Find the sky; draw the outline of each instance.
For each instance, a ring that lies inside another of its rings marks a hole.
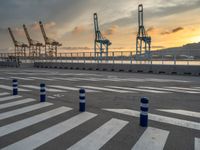
[[[98,14],[100,30],[104,36],[112,42],[110,49],[115,50],[127,50],[134,51],[135,49],[136,38],[138,27],[137,13],[139,4],[143,4],[144,10],[144,25],[146,30],[152,39],[152,49],[154,50],[164,48],[181,46],[188,43],[200,42],[200,0],[122,0],[1,0],[0,5],[0,50],[8,52],[8,51],[13,49],[13,44],[7,30],[8,27],[11,27],[17,40],[26,43],[28,43],[21,25],[26,24],[32,39],[40,41],[44,43],[38,23],[40,19],[44,24],[47,36],[62,43],[61,49],[67,51],[75,51],[80,50],[85,51],[92,50],[94,46],[94,36],[93,13],[97,12]]]

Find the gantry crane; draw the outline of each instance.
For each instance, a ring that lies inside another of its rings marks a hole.
[[[100,56],[100,60],[102,60],[102,56],[104,48],[106,49],[106,60],[108,57],[108,48],[112,43],[107,39],[105,39],[101,33],[100,28],[99,30],[98,19],[97,13],[94,13],[94,26],[95,34],[94,47],[94,51],[95,57],[97,57],[96,55],[99,49]]]
[[[39,57],[41,54],[41,48],[44,47],[43,44],[38,41],[32,39],[32,37],[31,39],[27,29],[28,28],[24,25],[26,24],[23,24],[23,28],[29,44],[29,56],[32,57]]]
[[[28,48],[28,45],[23,43],[24,42],[20,42],[16,40],[10,27],[9,26],[8,30],[14,44],[15,48],[15,55],[16,57],[20,56],[25,57],[26,55],[26,48]]]
[[[48,56],[55,57],[53,56],[57,57],[57,48],[60,46],[62,46],[62,44],[52,39],[48,38],[44,29],[44,27],[41,21],[39,21],[40,28],[45,42],[45,55]]]
[[[138,31],[136,39],[136,58],[141,58],[144,54],[144,58],[148,59],[150,58],[151,46],[151,37],[147,35],[143,22],[143,5],[141,4],[139,5],[138,6]],[[143,45],[144,43],[144,47]]]

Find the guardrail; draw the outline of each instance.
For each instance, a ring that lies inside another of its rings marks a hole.
[[[12,61],[16,59],[24,63],[41,62],[47,62],[76,63],[98,63],[119,64],[146,64],[177,65],[200,65],[200,57],[195,57],[187,55],[178,55],[176,54],[172,55],[168,55],[164,53],[152,53],[148,59],[143,55],[139,57],[135,57],[134,52],[130,51],[117,51],[113,52],[109,52],[107,56],[105,52],[103,53],[101,58],[100,53],[96,53],[96,56],[94,52],[83,52],[63,53],[58,53],[56,57],[46,56],[42,55],[38,57],[30,56],[17,56],[13,53],[0,53],[0,60],[3,61]]]

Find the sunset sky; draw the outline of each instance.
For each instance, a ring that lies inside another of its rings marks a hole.
[[[123,0],[1,0],[0,9],[0,49],[11,49],[14,47],[7,30],[7,27],[11,27],[14,31],[16,38],[20,41],[27,43],[22,27],[22,24],[26,24],[28,28],[32,38],[44,42],[38,24],[39,20],[43,21],[48,36],[61,42],[63,45],[62,49],[70,51],[75,51],[79,49],[88,50],[93,48],[94,33],[93,24],[93,13],[96,12],[98,13],[100,28],[105,37],[109,39],[112,43],[111,49],[116,50],[135,50],[135,42],[137,30],[137,12],[138,4],[142,3],[144,7],[144,23],[145,27],[152,39],[152,49],[156,49],[179,46],[189,43],[196,42],[200,42],[200,0]]]

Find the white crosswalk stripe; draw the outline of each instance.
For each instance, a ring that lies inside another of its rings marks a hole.
[[[10,86],[4,85],[0,85],[1,90],[2,89],[11,90],[12,92],[13,88],[14,87]],[[18,91],[25,92],[30,91],[30,90],[19,88],[18,87]]]
[[[10,94],[11,93],[4,92],[2,93],[0,93],[0,96],[5,96]]]
[[[98,90],[107,91],[111,92],[124,93],[133,93],[135,92],[124,90],[120,90],[108,88],[102,87],[88,86],[76,86],[79,87],[86,88]]]
[[[175,92],[186,93],[193,94],[197,94],[200,92],[190,91],[182,90],[172,89],[165,87],[164,88],[160,87],[150,87],[142,86],[138,86],[138,88],[146,89],[159,90],[166,91]]]
[[[188,116],[193,117],[200,118],[200,112],[189,111],[185,110],[173,109],[156,109],[159,111],[167,112],[177,114]]]
[[[35,90],[40,90],[40,86],[30,85],[19,85],[26,88],[37,89]],[[50,88],[46,88],[46,91],[53,92],[67,92],[62,90]]]
[[[13,96],[9,96],[0,98],[0,102],[12,100],[15,99],[23,97],[19,95],[15,95]]]
[[[52,103],[44,102],[45,103],[41,103],[29,106],[24,107],[14,110],[2,113],[0,113],[0,120],[5,119],[7,118],[16,116],[22,114],[35,110],[36,110],[49,106],[53,105]]]
[[[184,90],[188,91],[192,91],[200,93],[200,89],[191,88],[179,87],[166,87],[172,89]]]
[[[28,81],[33,81],[34,79],[27,78],[19,77],[10,77],[11,79],[15,79]]]
[[[163,93],[161,94],[165,93],[169,93],[171,92],[167,92],[155,90],[150,90],[144,89],[134,88],[126,87],[112,86],[106,86],[106,87],[120,89],[125,90],[138,91],[143,92],[156,93],[158,94],[161,93],[159,94]]]
[[[66,107],[60,107],[55,109],[54,109],[50,111],[42,113],[38,115],[36,115],[32,117],[22,120],[16,122],[0,127],[0,137],[3,136],[4,136],[11,133],[19,130],[32,125],[48,119],[56,116],[71,110],[73,109]]]
[[[133,147],[132,150],[163,150],[167,139],[169,134],[169,131],[159,129],[151,127],[148,127],[137,142]]]
[[[37,77],[27,77],[30,79],[34,79],[41,80],[44,81],[42,80],[47,81],[54,81],[54,79],[45,78]]]
[[[8,146],[2,149],[3,150],[11,150],[15,149],[16,150],[20,150],[24,149],[29,150],[35,149],[40,146],[50,141],[59,136],[76,127],[77,127],[83,123],[97,116],[97,114],[89,113],[90,112],[86,112],[79,114],[67,120],[57,124],[44,130],[19,141]]]
[[[195,138],[194,146],[194,150],[200,150],[200,138]]]
[[[2,104],[0,105],[0,109],[3,109],[8,108],[13,106],[17,106],[18,105],[27,103],[32,102],[37,100],[31,98],[27,98],[25,99],[16,101],[8,103]]]
[[[53,85],[49,85],[49,87],[58,88],[66,90],[79,91],[80,88],[72,87],[65,86]],[[101,92],[99,91],[93,90],[87,89],[86,88],[86,92]]]
[[[84,138],[69,148],[67,149],[70,150],[79,150],[83,149],[92,150],[97,150],[99,149],[106,143],[115,135],[129,122],[117,119],[111,119],[111,120],[107,122],[103,125]]]
[[[198,130],[200,130],[200,123],[198,122],[189,121],[181,119],[180,119],[169,117],[159,115],[148,113],[149,120],[155,121],[168,124],[174,125],[187,128]],[[122,114],[131,116],[136,117],[140,117],[140,112],[138,111],[126,109],[108,109],[104,108],[106,109],[102,109],[108,111]]]

